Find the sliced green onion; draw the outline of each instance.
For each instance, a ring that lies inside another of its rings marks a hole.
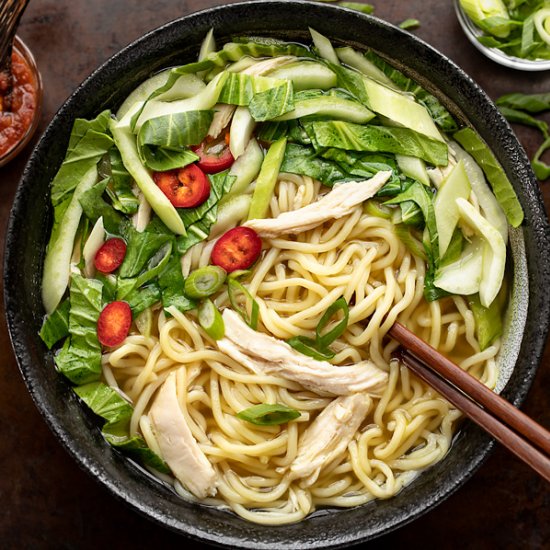
[[[198,309],[198,321],[201,326],[209,336],[215,340],[218,340],[224,337],[225,331],[225,327],[223,319],[218,309],[210,299],[205,299],[200,305]]]
[[[349,308],[344,298],[340,297],[327,309],[321,318],[316,328],[316,335],[315,339],[310,338],[303,336],[298,336],[288,339],[287,343],[297,351],[303,354],[318,360],[330,360],[336,355],[328,346],[342,335],[346,328],[349,320]],[[338,311],[343,311],[343,318],[330,330],[324,334],[322,334],[323,329],[327,326]]]
[[[328,349],[322,350],[317,348],[317,344],[316,340],[303,336],[298,336],[290,338],[287,343],[297,351],[305,355],[320,361],[327,361],[333,358],[335,354],[332,350]]]
[[[233,308],[253,330],[257,330],[258,319],[259,315],[259,306],[256,300],[252,296],[246,287],[245,287],[234,278],[228,278],[228,291],[230,302]],[[240,307],[238,298],[239,294],[243,294],[245,298],[245,308]],[[250,315],[248,312],[250,309]]]
[[[248,408],[239,412],[236,416],[241,419],[256,425],[261,425],[266,426],[283,424],[300,417],[301,413],[297,410],[280,404],[260,404]]]
[[[316,329],[316,339],[319,350],[325,350],[333,342],[343,334],[347,326],[349,318],[349,310],[348,305],[343,297],[341,297],[334,302],[326,311],[321,318]],[[321,334],[324,328],[328,325],[331,320],[339,311],[342,311],[343,317],[341,321],[336,324],[331,330],[324,334]]]
[[[187,297],[195,299],[199,299],[207,297],[213,294],[219,290],[227,277],[227,273],[221,267],[209,265],[195,270],[189,274],[184,283],[184,292]]]
[[[135,318],[135,322],[136,326],[141,334],[146,337],[149,337],[151,334],[153,323],[153,316],[151,307],[147,307]]]
[[[247,269],[245,270],[236,270],[230,273],[228,276],[231,279],[242,280],[246,279],[251,275],[252,271],[253,270]]]

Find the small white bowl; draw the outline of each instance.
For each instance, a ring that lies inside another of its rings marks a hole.
[[[490,48],[481,44],[477,38],[483,35],[483,33],[464,12],[460,4],[460,0],[454,0],[455,9],[458,20],[464,32],[469,40],[479,51],[492,60],[504,66],[515,69],[525,71],[539,71],[550,70],[550,60],[531,60],[510,56],[496,48]]]

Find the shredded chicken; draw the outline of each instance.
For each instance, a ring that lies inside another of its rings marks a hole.
[[[369,361],[362,361],[354,365],[337,366],[325,361],[319,361],[297,352],[285,342],[263,333],[255,331],[245,324],[238,314],[229,309],[224,309],[223,316],[225,327],[225,337],[217,342],[219,349],[254,372],[277,376],[297,382],[306,388],[320,395],[347,395],[359,392],[364,392],[378,396],[386,385],[388,375]]]
[[[199,498],[216,495],[217,474],[196,441],[191,432],[178,402],[176,391],[176,373],[171,373],[163,384],[149,412],[149,417],[163,458],[179,481],[192,493]]]
[[[300,483],[304,486],[310,486],[317,480],[322,468],[343,454],[355,433],[365,419],[370,407],[371,399],[366,395],[357,393],[352,395],[339,397],[333,401],[326,407],[306,430],[300,440],[296,457],[290,467],[290,479],[305,479]]]
[[[391,175],[392,171],[381,171],[368,180],[342,183],[336,186],[329,192],[317,201],[293,211],[285,212],[274,218],[248,220],[244,225],[254,229],[260,236],[271,238],[283,234],[293,234],[300,233],[313,228],[330,219],[338,219],[351,213],[355,207],[374,195],[386,182]]]

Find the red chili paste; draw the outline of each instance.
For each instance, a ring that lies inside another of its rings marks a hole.
[[[14,49],[12,55],[12,64],[13,86],[11,93],[11,106],[9,111],[5,110],[5,96],[8,89],[8,77],[6,73],[0,73],[0,158],[4,155],[22,140],[31,124],[37,107],[37,80],[25,59]]]

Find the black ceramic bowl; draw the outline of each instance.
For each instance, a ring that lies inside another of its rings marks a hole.
[[[515,277],[503,362],[502,394],[517,406],[522,402],[539,363],[547,333],[550,305],[549,229],[538,188],[527,159],[511,130],[482,90],[454,64],[420,40],[388,24],[356,12],[308,2],[263,1],[219,7],[176,20],[134,42],[96,71],[75,91],[50,124],[27,165],[16,196],[9,225],[5,263],[6,310],[10,333],[20,368],[32,396],[54,433],[79,464],[113,493],[141,513],[171,529],[203,541],[243,548],[315,548],[344,546],[373,538],[408,522],[439,503],[465,482],[485,459],[492,445],[490,438],[469,422],[463,426],[446,458],[424,472],[393,499],[373,502],[354,509],[321,511],[297,524],[274,528],[251,524],[229,513],[185,502],[105,444],[94,418],[78,402],[69,385],[54,369],[52,354],[45,349],[37,334],[44,314],[40,296],[41,271],[52,215],[49,200],[49,184],[63,158],[74,117],[92,117],[105,108],[115,109],[136,85],[160,68],[196,59],[200,41],[212,26],[220,44],[234,34],[266,35],[309,43],[308,25],[341,43],[374,48],[439,97],[463,124],[471,124],[492,148],[513,183],[525,212],[525,222],[512,236]]]

